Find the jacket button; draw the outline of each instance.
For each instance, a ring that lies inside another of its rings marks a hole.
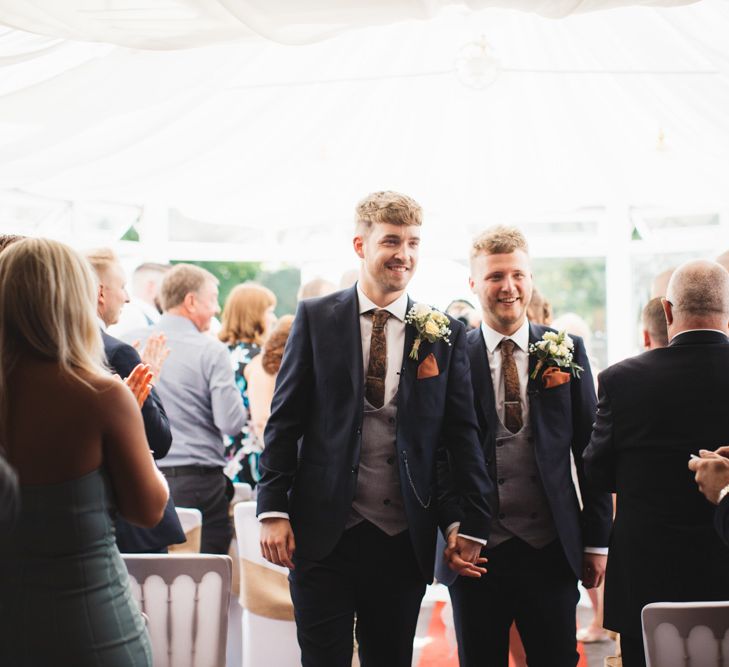
[[[394,424],[396,420],[395,419],[394,417],[390,417],[388,420],[390,424]]]
[[[502,442],[497,442],[496,445],[498,447],[502,447],[504,443]]]
[[[390,499],[386,499],[388,498],[384,499],[383,504],[387,506],[391,504],[391,503]]]
[[[503,485],[505,481],[505,479],[503,478],[498,479],[498,485]]]
[[[506,517],[505,513],[501,512],[498,516],[499,519],[505,519]]]
[[[387,462],[389,465],[393,465],[395,460],[395,456],[391,456],[387,458]]]

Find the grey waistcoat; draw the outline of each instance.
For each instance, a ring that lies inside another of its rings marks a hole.
[[[494,518],[488,545],[494,547],[515,536],[520,538],[534,548],[542,548],[555,539],[557,534],[550,508],[541,480],[536,460],[531,428],[531,424],[525,424],[518,433],[512,434],[503,424],[499,417],[497,428],[495,453],[496,473],[496,488],[498,495],[498,514]]]
[[[361,449],[355,494],[351,509],[344,528],[350,528],[364,520],[369,521],[391,537],[407,529],[407,521],[403,503],[395,442],[396,438],[397,393],[389,402],[379,409],[373,408],[366,399],[363,419]]]

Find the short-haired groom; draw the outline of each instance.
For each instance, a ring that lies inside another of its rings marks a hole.
[[[528,322],[527,311],[533,289],[527,241],[517,228],[499,226],[490,228],[475,239],[470,252],[470,287],[479,299],[483,313],[482,325],[467,335],[473,390],[485,456],[491,478],[498,481],[488,498],[494,516],[487,548],[488,573],[479,578],[453,577],[440,565],[436,576],[450,586],[461,667],[508,666],[509,628],[515,620],[531,667],[577,665],[576,632],[577,579],[587,587],[599,586],[603,575],[613,508],[609,494],[596,491],[585,479],[581,457],[588,442],[595,413],[596,396],[584,344],[579,337],[563,339],[552,329]],[[571,473],[571,452],[577,467],[579,497]],[[570,363],[581,367],[581,372],[571,373]]]
[[[287,566],[304,667],[350,667],[352,659],[354,614],[362,667],[410,667],[419,607],[427,584],[432,581],[437,526],[453,532],[454,547],[449,553],[452,567],[469,576],[480,576],[479,543],[487,537],[490,517],[486,500],[491,488],[479,442],[462,324],[420,305],[415,307],[405,291],[418,263],[422,209],[412,198],[393,192],[375,192],[357,205],[353,247],[362,264],[355,287],[300,302],[279,373],[261,461],[262,477],[257,493],[263,555],[272,562]],[[437,470],[447,456],[453,462],[460,502],[446,514],[439,512]],[[408,321],[411,312],[417,312],[416,325]]]

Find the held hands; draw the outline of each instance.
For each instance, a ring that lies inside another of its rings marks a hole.
[[[261,521],[260,543],[262,556],[270,562],[293,570],[295,566],[292,560],[295,550],[295,541],[293,531],[289,520],[284,518],[266,518]]]
[[[124,381],[134,395],[140,409],[149,395],[152,388],[151,382],[153,375],[148,365],[140,363],[134,368],[130,374]]]
[[[479,543],[460,536],[458,534],[458,528],[454,527],[448,535],[447,546],[444,552],[444,557],[450,568],[461,576],[466,576],[475,578],[479,578],[488,571],[485,567],[478,567],[489,560],[484,557],[480,557],[480,553],[483,546]]]
[[[719,496],[722,489],[729,484],[729,450],[729,446],[722,446],[715,451],[699,450],[700,458],[692,458],[688,464],[689,469],[695,473],[695,480],[701,493],[713,504],[718,504],[720,500]]]
[[[581,579],[583,586],[587,589],[599,587],[603,581],[606,567],[607,555],[588,553],[584,553],[583,558],[582,576]]]

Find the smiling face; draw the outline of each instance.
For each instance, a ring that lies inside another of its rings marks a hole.
[[[118,262],[112,262],[99,276],[99,293],[98,314],[107,326],[118,323],[121,311],[125,303],[129,302],[129,297],[125,287],[125,279],[124,272],[121,266]]]
[[[511,335],[519,329],[526,318],[527,308],[531,298],[533,287],[528,255],[521,248],[509,253],[492,254],[480,253],[471,260],[471,276],[468,281],[472,291],[477,295],[482,307],[484,322],[502,335]]]
[[[212,317],[216,316],[220,311],[218,299],[218,287],[215,282],[208,280],[202,286],[196,293],[190,293],[189,306],[190,318],[201,333],[209,330]]]
[[[383,307],[393,302],[403,294],[417,267],[420,239],[420,225],[399,225],[387,223],[375,223],[368,229],[357,233],[353,240],[355,252],[363,260],[359,279],[361,288],[370,299],[379,306]]]

